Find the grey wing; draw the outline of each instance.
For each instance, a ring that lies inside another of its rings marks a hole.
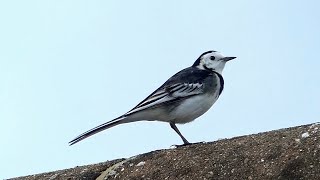
[[[171,84],[167,86],[162,87],[157,90],[131,110],[124,115],[127,115],[144,110],[150,108],[163,105],[167,103],[173,102],[179,99],[203,93],[204,88],[204,84],[200,83],[179,83],[175,84]]]

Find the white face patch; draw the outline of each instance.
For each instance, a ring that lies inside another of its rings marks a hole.
[[[206,54],[201,57],[200,64],[198,66],[199,69],[210,69],[210,70],[218,72],[220,75],[222,72],[222,71],[224,68],[226,61],[220,60],[225,57],[221,53],[217,52],[211,52]]]

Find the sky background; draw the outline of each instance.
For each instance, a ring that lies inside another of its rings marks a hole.
[[[210,141],[311,123],[319,121],[320,95],[319,79],[320,75],[320,10],[320,1],[277,0],[259,1],[249,0],[233,1],[229,0],[221,1],[204,0],[198,1],[141,1],[86,1],[82,0],[30,1],[0,1],[0,179],[44,172],[132,156],[182,143],[181,139],[166,123],[152,122],[140,122],[122,125],[109,129],[73,146],[68,146],[68,142],[79,134],[104,122],[117,117],[133,107],[178,71],[191,65],[202,52],[209,50],[217,50],[228,56],[237,56],[238,58],[227,64],[223,74],[225,81],[224,91],[212,109],[192,123],[177,127],[190,142]]]

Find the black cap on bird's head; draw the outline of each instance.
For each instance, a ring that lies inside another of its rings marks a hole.
[[[202,53],[194,63],[192,66],[195,67],[199,65],[200,63],[201,57],[202,57],[207,54],[210,53],[217,52],[213,50],[211,50],[203,53]]]

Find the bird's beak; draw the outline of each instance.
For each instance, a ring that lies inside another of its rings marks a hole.
[[[225,57],[220,60],[226,61],[229,61],[236,58],[237,57]]]

